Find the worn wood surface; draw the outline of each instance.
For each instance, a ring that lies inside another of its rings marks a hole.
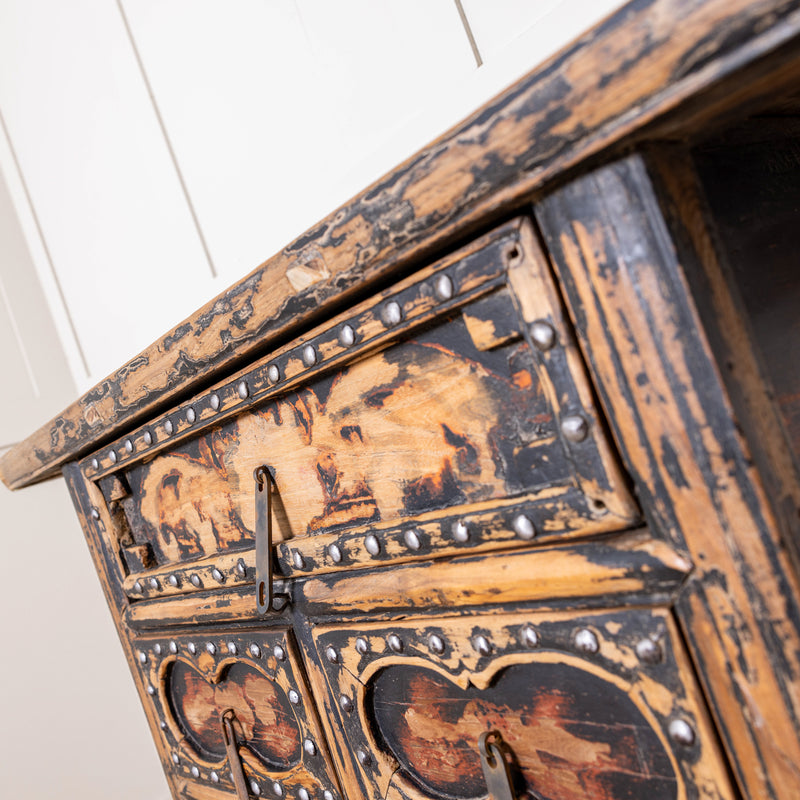
[[[796,0],[636,0],[313,228],[106,379],[0,461],[0,475],[14,488],[55,474],[60,465],[193,390],[199,380],[208,383],[220,372],[268,350],[281,337],[295,335],[320,313],[412,263],[507,210],[563,172],[679,106],[682,101],[719,82],[736,69],[793,39],[800,28],[800,12]]]
[[[602,398],[644,508],[654,526],[690,552],[697,572],[678,599],[682,622],[743,793],[749,797],[796,797],[800,792],[800,742],[798,738],[800,625],[797,586],[757,472],[742,441],[683,276],[683,264],[698,260],[682,237],[672,237],[641,158],[632,157],[599,170],[563,188],[537,205],[537,214],[561,276],[578,331],[601,391]]]
[[[653,538],[646,529],[609,537],[593,542],[544,547],[532,550],[493,554],[489,563],[483,555],[401,565],[389,570],[382,568],[342,575],[334,574],[276,583],[276,591],[289,593],[292,607],[313,618],[356,616],[376,619],[411,612],[423,614],[440,613],[442,608],[478,607],[498,603],[537,602],[551,606],[568,603],[574,606],[595,605],[614,597],[617,602],[658,603],[672,599],[692,569],[692,563],[668,544]],[[125,624],[135,629],[160,628],[183,624],[189,618],[196,624],[252,620],[256,612],[252,572],[250,585],[133,603],[125,613]]]
[[[352,710],[339,703],[337,709],[353,751],[367,751],[369,759],[358,758],[362,796],[399,798],[482,797],[486,789],[478,755],[477,740],[482,731],[498,730],[513,754],[512,762],[519,796],[607,800],[623,797],[684,798],[730,798],[732,791],[712,728],[668,612],[656,609],[587,614],[523,612],[514,614],[402,620],[383,625],[320,627],[314,634],[332,695],[351,699]],[[696,735],[693,742],[679,746],[670,734],[670,726],[677,718],[688,723]]]

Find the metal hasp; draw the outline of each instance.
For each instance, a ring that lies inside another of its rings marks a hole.
[[[249,793],[238,749],[234,725],[236,718],[235,712],[231,707],[223,711],[220,716],[223,740],[225,744],[231,774],[239,800],[249,800]]]
[[[272,587],[273,578],[272,559],[272,495],[274,488],[274,474],[270,467],[263,465],[254,469],[256,512],[255,516],[256,560],[256,597],[258,614],[264,615],[271,611],[279,611],[284,608],[288,600],[288,596],[284,594],[273,594]]]
[[[488,791],[488,800],[517,800],[506,757],[508,747],[497,730],[482,733],[479,739],[479,750],[482,767]]]

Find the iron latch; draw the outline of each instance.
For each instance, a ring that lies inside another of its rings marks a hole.
[[[249,800],[250,797],[238,748],[234,724],[236,720],[235,712],[231,707],[223,711],[220,716],[223,740],[225,744],[231,775],[239,800]]]
[[[490,731],[482,734],[479,739],[479,750],[482,767],[488,791],[489,800],[518,800],[514,789],[506,755],[510,750],[498,731]]]
[[[274,490],[274,472],[271,467],[263,465],[254,469],[256,512],[255,516],[256,538],[256,596],[258,613],[263,615],[271,611],[280,611],[288,601],[288,594],[273,594],[272,541],[272,494]]]

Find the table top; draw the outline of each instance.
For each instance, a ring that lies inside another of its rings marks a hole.
[[[644,140],[677,137],[725,118],[731,109],[757,103],[768,92],[789,89],[800,67],[800,0],[634,0],[334,212],[117,370],[0,459],[0,478],[15,489],[59,474],[61,466],[92,451],[134,424],[212,386],[216,382],[389,279],[404,274],[500,220],[576,172]]]

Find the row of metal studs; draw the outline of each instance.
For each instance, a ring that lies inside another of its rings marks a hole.
[[[166,576],[166,582],[173,588],[179,588],[181,584],[181,579],[178,574],[173,573]],[[220,585],[226,581],[226,577],[222,571],[216,566],[211,568],[211,575]],[[246,578],[247,574],[247,567],[243,559],[239,559],[235,569],[236,573],[239,578]],[[151,577],[146,581],[151,590],[158,592],[163,591],[159,578]],[[189,578],[189,582],[196,588],[203,588],[203,582],[201,576],[197,573],[192,573]],[[133,591],[143,595],[145,588],[141,580],[136,580],[133,585]]]
[[[524,540],[532,540],[536,535],[536,530],[530,518],[523,514],[519,514],[513,519],[512,526],[518,537]],[[470,538],[472,531],[469,522],[462,520],[458,520],[452,524],[452,536],[458,543],[466,543]],[[403,540],[410,551],[419,551],[422,545],[418,531],[412,527],[403,532]],[[380,555],[382,548],[381,540],[373,533],[368,533],[364,539],[364,547],[371,556],[376,557]],[[332,561],[336,564],[342,563],[345,555],[341,545],[334,543],[327,547],[327,552]],[[298,569],[304,569],[306,565],[302,555],[299,550],[294,549],[292,557],[294,566]]]
[[[696,734],[692,725],[685,719],[679,717],[671,720],[668,725],[668,733],[675,743],[685,746],[692,746],[696,740]],[[577,630],[572,637],[573,645],[578,652],[587,655],[599,653],[600,646],[597,634],[589,628],[584,627]],[[635,651],[640,660],[646,664],[657,664],[663,660],[663,651],[658,641],[650,638],[645,638],[636,643]],[[535,648],[541,644],[537,631],[530,623],[521,628],[519,638],[522,644],[529,649]],[[483,657],[489,657],[495,648],[487,637],[481,634],[471,638],[472,648]],[[427,647],[433,655],[443,655],[447,647],[446,641],[438,634],[433,633],[427,636]],[[391,633],[386,636],[386,643],[389,650],[398,655],[404,653],[405,647],[403,639],[396,633]],[[354,647],[361,657],[370,652],[369,642],[363,636],[358,636]],[[339,698],[339,707],[346,713],[351,713],[354,709],[353,699],[342,693]],[[325,650],[326,659],[332,664],[340,664],[340,655],[334,646],[330,645]],[[367,752],[359,750],[357,756],[364,767],[370,760]],[[365,762],[361,757],[362,751],[367,758]]]
[[[380,314],[381,321],[387,329],[397,326],[403,319],[403,311],[397,300],[391,300],[383,304]],[[456,292],[452,279],[446,272],[437,276],[434,283],[434,294],[441,303],[451,300]],[[132,437],[128,437],[107,451],[108,458],[112,465],[116,465],[121,458],[134,455],[137,448]],[[310,369],[320,362],[319,352],[312,341],[301,346],[299,354],[306,367]],[[339,328],[338,341],[345,349],[355,344],[356,336],[354,328],[346,323]],[[221,407],[220,393],[228,393],[234,384],[227,384],[208,396],[209,404],[214,411],[219,411]],[[268,380],[274,385],[279,383],[282,378],[279,367],[275,362],[266,366]],[[173,416],[183,415],[190,425],[196,421],[197,415],[193,405],[173,412]],[[241,401],[247,400],[251,394],[247,379],[241,379],[236,386],[236,391]],[[172,420],[168,417],[161,423],[167,436],[171,436],[176,428]],[[147,448],[153,445],[154,439],[151,430],[145,430],[142,435],[144,444]],[[98,471],[101,467],[99,458],[95,456],[89,461],[93,470]],[[327,330],[315,338],[318,340],[329,335],[331,331]],[[293,351],[289,351],[282,358],[291,359]],[[203,399],[194,402],[202,405]]]

